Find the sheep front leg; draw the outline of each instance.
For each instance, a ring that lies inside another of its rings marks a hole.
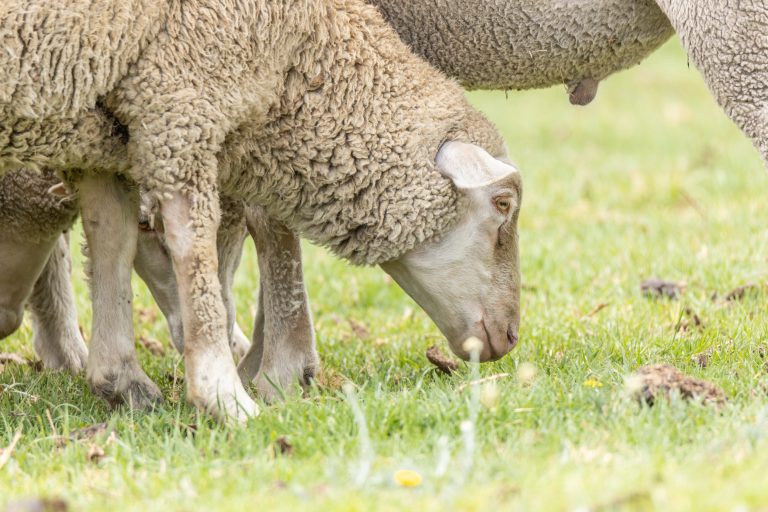
[[[133,408],[147,409],[162,401],[161,392],[140,367],[135,348],[132,319],[132,299],[131,278],[137,238],[138,194],[116,176],[103,174],[87,174],[79,184],[82,221],[88,245],[91,294],[93,309],[93,327],[87,370],[87,380],[92,390],[112,405],[126,404]]]
[[[88,351],[79,329],[73,289],[71,282],[71,265],[68,238],[67,234],[61,234],[41,274],[35,284],[28,303],[32,314],[34,337],[33,346],[46,368],[57,370],[64,369],[77,373],[85,368]]]
[[[238,375],[228,344],[227,313],[222,299],[220,282],[218,277],[217,232],[220,216],[220,208],[214,185],[196,187],[195,191],[173,193],[161,200],[161,212],[165,229],[166,240],[170,253],[179,290],[184,334],[184,355],[186,367],[187,399],[200,409],[212,413],[221,419],[243,421],[258,414],[258,407],[246,392]]]
[[[691,59],[696,65],[719,104],[742,131],[751,139],[768,165],[768,32],[765,27],[768,22],[768,4],[763,0],[731,0],[707,1],[657,0],[658,4],[669,18]]]
[[[239,372],[245,382],[254,381],[259,395],[269,402],[279,397],[278,388],[286,388],[297,382],[305,386],[314,376],[320,362],[315,346],[315,337],[303,277],[300,242],[299,238],[281,223],[270,219],[261,210],[253,209],[247,212],[247,226],[257,248],[260,273],[259,301],[251,348],[239,365]]]

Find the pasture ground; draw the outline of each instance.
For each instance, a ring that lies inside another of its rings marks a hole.
[[[494,387],[462,387],[475,376],[466,364],[451,378],[439,373],[423,357],[426,347],[444,341],[425,314],[378,269],[353,268],[318,248],[306,246],[304,262],[324,371],[319,383],[304,395],[290,391],[285,402],[268,407],[244,429],[227,429],[201,417],[184,403],[183,364],[170,347],[164,323],[145,288],[135,281],[136,331],[165,345],[165,356],[155,356],[139,345],[140,360],[167,397],[165,407],[152,415],[112,412],[89,393],[84,379],[8,363],[0,374],[0,448],[8,446],[17,431],[22,435],[0,473],[0,509],[21,498],[62,498],[72,510],[311,510],[334,511],[426,510],[768,510],[768,287],[732,303],[710,299],[746,283],[768,281],[768,176],[753,148],[720,111],[675,41],[640,66],[603,82],[595,103],[586,108],[572,108],[562,87],[546,91],[471,93],[469,98],[499,125],[524,176],[525,196],[521,218],[521,256],[524,279],[521,343],[511,356],[480,368],[480,377],[499,375]],[[642,408],[628,398],[624,378],[638,366],[665,362],[722,386],[730,400],[722,410],[676,400]],[[249,246],[237,279],[238,318],[244,327],[250,326],[258,280],[255,253]],[[681,300],[649,300],[639,293],[642,279],[660,277],[688,283]],[[115,432],[59,446],[57,437],[103,421]],[[0,350],[33,357],[29,322],[1,346]],[[91,318],[79,253],[75,272],[82,325],[88,330]],[[418,487],[404,488],[392,479],[398,469],[415,469],[424,479]],[[699,316],[703,325],[680,329],[687,307]],[[475,437],[461,430],[476,410]],[[712,350],[704,369],[691,356]],[[354,404],[359,404],[368,437],[355,419]],[[353,383],[354,400],[341,391],[344,380]],[[280,437],[292,446],[281,454]]]

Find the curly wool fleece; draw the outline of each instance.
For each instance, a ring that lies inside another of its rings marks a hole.
[[[318,17],[310,39],[297,53],[293,66],[288,68],[279,92],[280,99],[270,108],[266,124],[246,123],[230,136],[220,155],[220,169],[224,193],[246,197],[263,205],[269,215],[355,263],[376,264],[395,258],[423,242],[441,236],[456,219],[461,206],[454,184],[435,169],[434,160],[440,146],[445,140],[460,140],[476,143],[497,157],[505,153],[503,142],[493,125],[467,103],[461,88],[408,50],[376,10],[357,0],[331,1],[326,15]]]
[[[378,7],[404,40],[414,51],[469,89],[526,89],[573,83],[586,79],[600,80],[613,73],[637,64],[673,34],[672,26],[653,0],[366,0]]]
[[[113,89],[142,51],[163,26],[169,2],[153,0],[70,0],[59,2],[47,0],[3,0],[0,10],[0,160],[0,175],[3,168],[23,163],[64,167],[86,163],[79,160],[82,153],[99,154],[112,165],[109,155],[120,145],[114,142],[106,144],[102,139],[111,129],[112,122],[93,110],[99,98]],[[72,146],[76,138],[86,143]],[[100,158],[91,158],[89,162],[97,164]]]
[[[768,4],[763,0],[657,0],[659,4],[672,22],[688,54],[702,74],[714,97],[734,123],[751,139],[768,165],[768,29]]]
[[[0,178],[0,223],[2,227],[2,237],[10,239],[17,239],[26,242],[45,240],[68,229],[75,221],[78,211],[77,201],[71,197],[61,197],[48,192],[51,187],[62,182],[51,172],[39,172],[28,169],[21,169],[9,172]]]

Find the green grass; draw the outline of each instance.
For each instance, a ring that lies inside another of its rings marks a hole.
[[[585,109],[570,107],[564,89],[521,93],[472,93],[469,98],[499,125],[524,176],[525,196],[521,218],[521,256],[524,279],[521,345],[504,360],[480,367],[481,375],[512,374],[497,381],[498,402],[494,410],[479,405],[474,452],[469,453],[460,428],[474,407],[470,392],[459,387],[474,377],[466,365],[453,378],[438,374],[423,356],[426,347],[442,338],[423,312],[377,269],[354,268],[309,245],[304,260],[325,379],[304,397],[294,393],[283,403],[268,407],[244,429],[227,429],[203,418],[185,404],[183,386],[169,377],[184,371],[179,356],[155,357],[139,347],[142,364],[163,389],[167,404],[152,416],[111,411],[91,395],[82,376],[76,378],[8,365],[0,375],[0,447],[8,445],[16,430],[23,434],[9,462],[0,471],[0,506],[22,497],[61,496],[76,510],[437,510],[765,510],[768,505],[768,394],[760,388],[768,382],[768,363],[756,353],[768,337],[767,296],[761,293],[727,307],[709,297],[750,281],[768,281],[766,206],[768,177],[754,149],[719,110],[677,44],[673,42],[641,66],[602,83],[596,102]],[[665,362],[722,386],[730,398],[723,410],[675,401],[641,409],[625,395],[624,377],[641,364]],[[249,247],[239,273],[236,292],[240,325],[250,326],[258,280],[255,254]],[[681,301],[653,301],[640,296],[640,280],[657,276],[689,283]],[[103,436],[58,448],[54,436],[105,420],[116,429],[116,441]],[[351,380],[368,428],[373,456],[365,456],[352,404],[336,384],[341,378]],[[28,323],[1,348],[33,357]],[[394,471],[413,468],[425,478],[421,486],[409,490],[392,483]],[[690,306],[704,321],[703,329],[676,332],[682,309]],[[137,331],[169,343],[160,315],[154,320],[137,321]],[[90,325],[89,306],[79,260],[76,272],[81,323]],[[136,280],[136,308],[153,308],[150,295]],[[519,381],[516,369],[527,362],[538,370],[532,382]],[[275,439],[285,435],[294,447],[291,455],[275,455]],[[714,347],[709,367],[699,369],[690,356]],[[354,335],[348,320],[364,323],[371,335],[364,341]],[[97,463],[87,460],[91,443],[102,446],[106,455]],[[445,473],[435,474],[441,457],[450,456]],[[371,473],[361,486],[356,481],[367,463]],[[602,302],[609,305],[592,316],[584,316]],[[602,386],[585,386],[586,379],[596,379]]]

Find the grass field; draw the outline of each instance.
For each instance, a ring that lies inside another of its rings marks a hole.
[[[768,510],[768,356],[762,360],[759,349],[768,345],[768,291],[728,304],[710,298],[746,283],[768,281],[768,177],[754,149],[720,111],[677,43],[671,43],[639,67],[607,80],[589,108],[570,107],[564,89],[519,93],[472,93],[469,98],[499,125],[524,176],[525,192],[520,229],[523,277],[521,344],[508,358],[479,368],[480,377],[509,373],[495,381],[495,388],[463,385],[477,377],[466,364],[452,378],[438,373],[423,357],[428,345],[445,342],[426,315],[378,269],[353,268],[315,247],[306,246],[304,262],[324,373],[308,394],[290,393],[285,402],[268,407],[244,429],[227,429],[199,416],[184,402],[183,363],[168,347],[169,337],[146,289],[135,280],[136,330],[167,345],[166,356],[158,357],[139,347],[142,364],[165,393],[166,405],[151,416],[111,410],[89,393],[85,380],[8,363],[0,375],[0,447],[8,446],[17,431],[22,436],[0,474],[0,506],[27,497],[61,497],[75,510],[311,510],[334,511],[423,510]],[[638,365],[666,362],[722,386],[730,400],[722,410],[675,400],[641,408],[627,396],[625,379]],[[255,253],[249,246],[237,279],[238,317],[244,327],[250,326],[258,280]],[[657,276],[689,284],[679,301],[649,300],[639,292],[642,279]],[[102,421],[116,432],[60,446],[57,437]],[[33,358],[29,323],[0,347]],[[82,324],[88,333],[90,310],[78,254],[75,273]],[[405,489],[392,478],[399,469],[414,469],[424,478],[420,486]],[[678,327],[685,307],[695,311],[704,325],[683,332]],[[702,369],[691,356],[712,348],[709,365]],[[281,454],[278,439],[284,436],[293,448]],[[341,390],[343,381],[354,383],[351,395]]]

